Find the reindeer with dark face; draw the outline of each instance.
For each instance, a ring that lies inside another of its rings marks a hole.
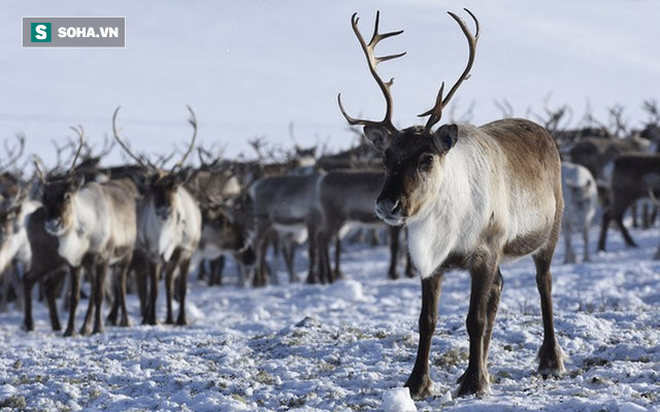
[[[341,240],[341,230],[347,226],[383,226],[382,220],[375,214],[373,205],[381,189],[384,178],[384,172],[372,170],[333,170],[324,175],[319,183],[319,193],[321,208],[323,216],[323,223],[319,238],[319,257],[322,273],[321,277],[333,281],[342,276],[340,268]],[[387,276],[391,279],[398,278],[397,267],[401,226],[389,226],[390,246],[390,263]],[[329,254],[329,245],[334,237],[335,243],[335,260],[334,271],[330,269]],[[411,265],[406,266],[406,275],[410,277],[414,276]]]
[[[202,204],[202,231],[198,249],[193,256],[192,268],[201,266],[203,258],[213,263],[228,254],[232,255],[241,266],[248,267],[254,265],[256,257],[249,238],[246,222],[236,216],[235,210],[229,206],[209,199]],[[221,285],[222,271],[212,271],[209,277],[209,285]]]
[[[80,334],[88,334],[92,315],[95,315],[93,333],[103,332],[102,305],[105,292],[105,277],[110,265],[119,264],[120,293],[117,297],[122,310],[121,326],[129,326],[129,321],[125,304],[126,277],[136,238],[136,205],[137,189],[130,180],[109,181],[104,183],[90,182],[86,183],[76,175],[74,167],[84,143],[84,136],[82,128],[74,130],[79,134],[80,146],[70,169],[65,175],[44,179],[44,190],[42,200],[46,210],[45,230],[59,241],[58,253],[74,268],[71,285],[71,297],[70,314],[65,336],[70,336],[74,333],[75,313],[79,299],[81,270],[84,266],[92,278],[92,295]]]
[[[32,331],[34,327],[32,312],[32,291],[35,283],[42,281],[45,298],[48,306],[52,331],[60,331],[61,327],[56,302],[56,294],[59,286],[70,272],[70,265],[58,252],[59,247],[58,238],[48,233],[45,229],[45,224],[47,217],[46,210],[42,205],[29,216],[26,230],[31,250],[31,264],[23,279],[24,313],[23,328],[27,331]]]
[[[329,280],[318,277],[326,273],[317,270],[318,237],[320,227],[322,223],[322,214],[319,199],[319,183],[324,174],[318,173],[303,175],[293,175],[271,176],[260,179],[251,186],[249,192],[255,228],[254,233],[254,244],[258,262],[253,282],[255,286],[265,286],[268,276],[268,270],[266,256],[269,245],[275,238],[284,239],[290,246],[294,243],[302,243],[307,239],[309,265],[307,283],[325,282]],[[284,253],[291,283],[297,281],[297,275],[293,267],[293,252],[289,250]]]
[[[459,395],[487,393],[489,386],[487,359],[493,325],[503,284],[500,265],[505,259],[531,255],[536,265],[536,279],[541,298],[544,338],[539,354],[539,370],[543,376],[558,374],[563,370],[562,353],[554,334],[550,265],[558,238],[563,207],[559,155],[553,139],[540,125],[521,119],[506,119],[480,126],[448,124],[432,130],[441,117],[442,111],[463,81],[468,77],[474,60],[479,27],[477,19],[468,11],[477,26],[474,36],[461,18],[450,12],[468,40],[469,56],[467,67],[445,97],[441,86],[433,108],[420,116],[430,116],[426,125],[399,130],[392,123],[391,80],[385,83],[376,72],[377,63],[404,55],[376,57],[373,50],[380,40],[402,33],[378,33],[378,13],[372,38],[368,44],[357,29],[358,18],[353,14],[352,27],[367,58],[370,71],[386,100],[386,115],[382,121],[359,120],[347,115],[338,96],[341,112],[351,125],[363,125],[366,136],[383,155],[386,168],[385,182],[374,207],[380,218],[391,225],[407,225],[409,253],[422,278],[422,308],[419,321],[420,337],[415,366],[406,384],[415,398],[430,396],[432,384],[429,373],[429,358],[431,341],[437,319],[441,280],[445,271],[452,267],[467,269],[471,276],[471,295],[466,325],[470,340],[468,367],[460,380]]]
[[[165,268],[165,277],[167,301],[167,314],[166,323],[174,324],[172,305],[175,269],[179,270],[179,287],[178,294],[180,307],[177,322],[178,326],[187,324],[185,305],[188,274],[191,258],[197,247],[200,240],[202,222],[200,209],[197,201],[184,186],[189,174],[181,168],[194,147],[197,131],[197,122],[193,111],[188,107],[191,117],[189,121],[193,128],[193,135],[189,147],[179,162],[168,171],[161,170],[152,163],[132,153],[130,149],[120,137],[116,126],[117,108],[113,117],[113,127],[114,137],[127,154],[143,166],[152,171],[151,183],[146,187],[138,206],[138,245],[148,259],[149,297],[143,323],[156,325],[156,302],[158,294],[158,278],[163,267]]]

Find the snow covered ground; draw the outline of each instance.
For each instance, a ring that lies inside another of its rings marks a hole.
[[[190,285],[189,311],[190,327],[139,326],[137,298],[129,296],[133,327],[123,329],[111,327],[98,336],[65,339],[49,330],[45,305],[36,304],[36,331],[27,334],[20,329],[22,314],[15,310],[0,315],[0,406],[31,410],[166,410],[223,411],[318,410],[349,411],[390,409],[406,404],[395,396],[412,369],[416,348],[420,288],[418,279],[386,280],[387,248],[353,245],[345,255],[345,279],[330,286],[287,284],[256,289],[234,286],[235,278],[229,273],[226,286],[210,288],[193,280]],[[468,342],[464,321],[467,312],[468,276],[460,271],[446,275],[431,362],[436,396],[415,403],[417,410],[498,410],[625,411],[660,410],[660,262],[651,259],[657,246],[660,229],[632,232],[641,245],[640,249],[625,249],[617,232],[612,233],[608,254],[594,255],[593,262],[563,266],[563,247],[556,255],[553,269],[556,324],[560,343],[567,356],[565,377],[546,381],[535,374],[535,356],[541,341],[540,312],[531,261],[527,258],[504,267],[505,285],[490,355],[492,394],[485,398],[453,398],[454,382],[466,367]],[[297,265],[304,274],[304,256]]]
[[[8,0],[0,14],[0,140],[22,131],[27,135],[27,153],[39,153],[49,164],[54,157],[49,140],[72,137],[69,126],[81,124],[95,146],[109,133],[112,110],[122,104],[121,125],[136,151],[165,154],[188,138],[185,103],[195,108],[200,123],[199,138],[206,145],[223,145],[230,156],[249,151],[246,140],[265,135],[278,146],[291,147],[288,126],[293,121],[299,144],[327,143],[330,149],[347,148],[354,140],[336,106],[336,94],[341,91],[349,113],[377,118],[382,115],[382,98],[370,77],[349,25],[350,14],[358,10],[364,32],[369,34],[375,9],[381,9],[383,31],[405,28],[404,35],[383,46],[382,53],[409,51],[405,58],[382,65],[383,78],[394,76],[395,124],[408,125],[431,105],[441,81],[453,82],[465,63],[466,42],[445,11],[469,7],[480,19],[483,28],[472,78],[462,86],[447,114],[461,117],[474,102],[473,122],[482,123],[502,116],[493,101],[510,101],[517,116],[544,114],[544,106],[571,105],[575,126],[588,105],[597,119],[607,123],[607,108],[621,104],[632,127],[646,121],[641,102],[660,97],[660,2],[649,0],[465,1],[389,0],[309,2],[305,0],[225,2],[202,0],[191,2],[154,1],[62,2]],[[130,295],[133,328],[109,328],[103,335],[65,339],[49,330],[45,306],[35,305],[36,332],[21,332],[22,312],[0,313],[0,406],[11,410],[248,410],[391,410],[406,405],[396,394],[413,367],[420,292],[419,279],[385,280],[387,248],[353,247],[345,255],[346,279],[331,286],[283,285],[254,290],[230,285],[212,288],[190,281],[189,327],[139,326],[137,299]],[[614,232],[607,255],[594,255],[594,262],[563,266],[561,246],[553,267],[556,325],[561,345],[568,357],[565,378],[545,381],[533,373],[541,332],[537,293],[529,259],[506,265],[504,290],[491,350],[492,394],[486,398],[452,398],[451,392],[466,363],[468,342],[464,324],[467,307],[468,276],[460,272],[446,277],[431,361],[437,396],[415,403],[417,410],[495,410],[617,411],[660,410],[660,262],[652,261],[660,232],[658,228],[633,234],[643,247],[627,250]],[[20,47],[21,16],[87,16],[127,17],[127,48],[118,50],[25,50]],[[122,159],[116,148],[106,163]]]

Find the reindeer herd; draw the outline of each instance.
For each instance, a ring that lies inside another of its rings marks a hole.
[[[367,42],[358,29],[358,16],[352,15],[352,28],[365,55],[370,72],[386,101],[384,120],[366,120],[349,117],[338,95],[339,109],[351,126],[364,126],[360,145],[345,152],[316,157],[314,151],[300,151],[285,162],[231,160],[216,156],[196,145],[198,120],[188,106],[192,135],[182,156],[170,167],[165,167],[174,155],[162,154],[159,159],[133,152],[118,124],[119,107],[111,118],[114,140],[131,162],[121,166],[101,167],[100,162],[114,144],[95,156],[82,127],[72,128],[78,138],[70,143],[70,158],[62,160],[49,169],[34,155],[34,174],[27,178],[16,165],[23,154],[24,138],[20,136],[14,148],[5,142],[6,154],[0,184],[0,267],[3,307],[11,297],[23,303],[25,331],[33,331],[32,302],[35,284],[47,303],[52,330],[61,330],[56,299],[65,295],[69,313],[65,336],[75,335],[75,316],[85,278],[90,282],[90,297],[80,335],[104,332],[103,302],[112,301],[107,321],[111,325],[130,326],[125,297],[130,289],[139,295],[141,323],[157,325],[159,280],[165,278],[166,324],[187,325],[186,294],[191,271],[208,278],[209,284],[221,284],[224,258],[234,258],[241,283],[259,286],[279,282],[273,259],[281,254],[291,283],[301,281],[296,268],[296,251],[306,244],[307,283],[329,283],[341,278],[342,239],[356,226],[387,232],[390,249],[389,279],[397,279],[399,263],[406,250],[406,276],[421,275],[422,297],[417,358],[406,385],[417,399],[431,394],[429,359],[443,274],[451,268],[466,269],[472,277],[467,325],[470,343],[468,367],[460,380],[459,394],[482,394],[488,391],[487,355],[504,279],[499,265],[509,259],[532,255],[542,310],[544,336],[539,355],[539,371],[544,377],[563,373],[562,353],[554,332],[550,264],[562,231],[565,244],[565,263],[577,262],[571,234],[579,230],[584,240],[582,260],[590,262],[589,231],[596,216],[602,217],[598,249],[605,250],[608,227],[613,219],[628,245],[636,245],[624,223],[624,214],[642,199],[646,226],[652,225],[660,183],[660,115],[655,101],[644,103],[651,119],[642,131],[629,131],[618,110],[611,110],[617,127],[612,129],[599,125],[570,130],[558,126],[566,108],[550,113],[543,125],[508,117],[479,127],[449,123],[437,127],[444,109],[463,82],[469,78],[479,36],[479,21],[467,10],[475,25],[474,34],[460,16],[450,12],[468,41],[469,57],[464,71],[445,96],[443,82],[432,108],[419,116],[429,117],[425,125],[399,129],[393,124],[391,85],[377,74],[377,64],[405,55],[375,56],[377,43],[402,32],[378,33],[379,13],[371,39]],[[201,165],[190,167],[190,156],[197,149]],[[179,313],[174,319],[174,299],[179,303]]]

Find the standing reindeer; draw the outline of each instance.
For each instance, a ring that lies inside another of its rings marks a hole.
[[[71,282],[70,311],[68,325],[64,335],[69,336],[74,335],[75,313],[79,299],[81,270],[84,266],[92,278],[92,295],[90,299],[81,334],[88,334],[91,315],[95,315],[93,333],[103,332],[102,315],[101,309],[105,291],[105,278],[109,265],[119,263],[119,294],[116,298],[121,306],[122,312],[121,326],[129,326],[125,299],[127,271],[131,260],[136,237],[136,204],[137,190],[133,182],[127,179],[102,183],[92,182],[86,183],[76,175],[74,167],[84,144],[84,134],[81,128],[73,130],[78,133],[80,144],[69,171],[62,175],[47,179],[42,175],[44,185],[43,204],[46,210],[45,230],[57,239],[59,244],[58,253],[74,268]]]
[[[304,175],[293,175],[271,176],[260,179],[251,186],[249,192],[255,228],[254,235],[254,243],[257,256],[257,266],[253,281],[255,286],[263,286],[267,283],[268,273],[266,254],[270,243],[276,238],[286,240],[287,244],[308,242],[308,255],[309,265],[307,283],[328,282],[325,278],[319,279],[319,275],[325,274],[317,270],[318,236],[322,222],[321,207],[319,201],[319,183],[324,174],[318,173]],[[284,255],[291,282],[298,281],[293,265],[293,251],[285,251]],[[275,282],[276,274],[272,274]]]
[[[52,331],[60,331],[61,327],[56,302],[56,296],[59,286],[70,272],[70,265],[58,252],[59,247],[58,238],[45,231],[45,224],[47,217],[46,209],[42,206],[32,213],[28,218],[26,230],[31,250],[31,264],[23,279],[24,313],[23,328],[27,331],[31,331],[35,328],[32,313],[32,293],[34,285],[38,282],[43,281],[43,290],[48,307]]]
[[[565,258],[564,263],[576,263],[576,258],[572,243],[572,232],[577,231],[581,232],[583,240],[583,261],[590,261],[589,246],[589,230],[598,205],[598,194],[596,182],[592,175],[586,167],[568,162],[562,162],[562,180],[563,196],[565,203],[565,207],[562,222],[562,234],[564,238],[565,246]]]
[[[193,135],[188,149],[180,160],[168,171],[164,171],[145,159],[134,154],[119,135],[116,122],[119,107],[115,110],[112,121],[114,137],[127,154],[144,167],[150,170],[152,176],[139,202],[138,209],[138,246],[147,258],[149,285],[149,297],[144,315],[143,323],[156,325],[156,304],[158,293],[158,280],[162,268],[165,267],[165,278],[167,305],[166,323],[174,324],[172,305],[175,269],[179,269],[179,286],[178,295],[180,308],[177,320],[178,326],[187,324],[185,305],[188,275],[191,258],[197,247],[201,237],[202,221],[200,209],[196,200],[184,186],[189,174],[181,168],[194,147],[197,133],[197,121],[192,109],[188,107],[191,117],[189,121],[193,128]]]
[[[15,196],[5,200],[0,206],[0,276],[2,288],[0,299],[0,311],[6,311],[10,290],[19,295],[17,300],[21,303],[22,295],[20,291],[20,280],[30,268],[32,253],[26,230],[26,223],[33,211],[40,207],[40,203],[24,197],[26,190],[20,188]]]
[[[323,216],[323,223],[319,238],[319,259],[322,273],[321,278],[333,281],[341,277],[340,262],[342,229],[346,226],[356,225],[365,226],[383,226],[382,220],[375,214],[373,205],[383,184],[384,176],[383,171],[365,170],[333,170],[324,175],[319,183],[319,191],[320,203]],[[398,279],[397,268],[401,227],[397,226],[389,226],[390,246],[390,263],[387,276],[391,279]],[[329,252],[329,243],[335,239],[335,259],[334,270],[330,269]],[[412,278],[413,272],[411,266],[407,264],[406,275]]]
[[[504,119],[481,126],[446,124],[433,131],[434,125],[441,119],[442,111],[463,81],[468,78],[474,59],[479,31],[478,20],[467,10],[477,26],[474,36],[460,17],[450,12],[468,40],[469,56],[465,71],[443,99],[444,84],[440,88],[434,107],[420,116],[430,116],[425,126],[414,126],[400,131],[392,124],[392,98],[390,92],[392,81],[384,82],[376,72],[376,64],[404,55],[374,56],[374,47],[384,39],[402,32],[378,33],[379,14],[377,12],[373,37],[368,44],[359,32],[356,13],[352,18],[352,27],[367,59],[370,71],[386,100],[386,114],[381,122],[353,118],[346,113],[338,96],[339,108],[350,125],[363,125],[366,136],[383,155],[386,171],[385,181],[375,206],[377,215],[390,225],[405,225],[408,229],[408,243],[410,255],[422,278],[422,307],[419,321],[420,337],[416,362],[406,385],[415,399],[430,396],[432,385],[429,372],[430,347],[438,315],[438,303],[443,275],[447,269],[454,267],[468,270],[471,276],[471,293],[466,325],[470,340],[468,367],[460,379],[459,395],[485,394],[489,388],[487,357],[503,283],[500,265],[503,260],[532,254],[536,267],[536,281],[541,298],[544,338],[539,354],[539,371],[543,376],[560,374],[563,370],[562,352],[555,337],[552,305],[550,265],[559,234],[563,204],[559,155],[552,137],[540,125],[521,119]]]

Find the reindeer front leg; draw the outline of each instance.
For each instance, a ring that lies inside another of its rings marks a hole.
[[[56,301],[56,291],[69,273],[69,266],[60,266],[59,268],[51,272],[46,277],[44,283],[45,295],[49,311],[49,315],[52,331],[60,331],[61,329]]]
[[[471,292],[469,308],[466,323],[470,343],[468,367],[463,376],[458,392],[459,396],[475,394],[480,395],[487,394],[489,387],[489,377],[486,359],[495,313],[499,302],[499,288],[496,283],[498,279],[499,270],[494,262],[495,258],[491,256],[481,256],[476,258],[470,270],[471,280]]]
[[[412,397],[416,399],[422,399],[431,395],[431,389],[433,384],[430,378],[429,363],[431,344],[432,339],[438,318],[438,309],[439,299],[441,292],[441,284],[443,273],[439,272],[427,278],[422,279],[422,306],[419,321],[419,339],[417,355],[414,367],[412,372],[405,384],[409,389]]]
[[[174,324],[173,313],[173,307],[172,302],[174,298],[174,272],[177,268],[180,257],[180,251],[176,250],[172,256],[169,262],[166,263],[165,272],[166,301],[166,307],[167,311],[165,323],[168,324]]]
[[[63,336],[67,337],[74,335],[75,325],[75,313],[79,302],[80,296],[80,284],[82,272],[82,267],[78,267],[71,270],[71,285],[70,290],[69,317],[67,327],[65,331]]]
[[[107,275],[109,265],[109,261],[104,258],[101,262],[95,265],[96,273],[93,292],[92,296],[94,303],[95,312],[93,334],[104,332],[104,327],[102,319],[102,306],[105,293],[105,279]]]
[[[162,266],[161,261],[157,262],[148,262],[149,287],[148,300],[146,304],[145,317],[144,315],[142,324],[157,325],[157,320],[156,315],[157,311],[156,306],[158,295],[158,282]]]
[[[179,314],[177,320],[177,325],[183,326],[188,324],[185,308],[185,303],[187,290],[188,280],[188,276],[191,258],[189,257],[183,257],[179,265],[179,305]]]

